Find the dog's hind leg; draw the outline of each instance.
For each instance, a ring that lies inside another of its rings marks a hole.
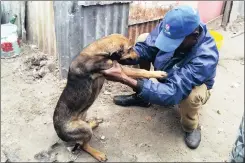
[[[87,152],[98,160],[98,161],[103,162],[107,160],[107,158],[105,154],[93,148],[88,144],[90,143],[83,143],[82,149]]]
[[[91,125],[90,125],[84,121],[80,120],[79,120],[71,122],[68,126],[67,125],[69,131],[68,133],[70,137],[74,140],[76,140],[77,143],[81,145],[82,149],[88,153],[92,156],[99,161],[106,161],[107,159],[105,154],[93,148],[88,144],[92,137],[92,130]]]

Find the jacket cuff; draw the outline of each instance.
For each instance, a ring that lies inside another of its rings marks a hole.
[[[136,88],[133,89],[137,94],[141,92],[143,88],[144,82],[143,80],[139,79],[138,78]]]

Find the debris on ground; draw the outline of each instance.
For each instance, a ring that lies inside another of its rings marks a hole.
[[[235,20],[229,25],[228,26],[229,31],[233,33],[233,36],[243,32],[244,34],[244,17],[240,16],[238,16],[236,20]]]
[[[102,135],[100,138],[102,140],[106,139],[104,138],[106,137]]]
[[[241,85],[237,82],[233,82],[231,85],[232,88],[237,88]]]
[[[47,63],[47,67],[51,73],[52,72],[56,69],[56,67],[55,63],[51,62],[53,61],[48,61]]]
[[[56,68],[54,61],[48,59],[47,55],[41,54],[42,55],[37,55],[29,57],[28,56],[24,62],[24,63],[26,67],[26,71],[32,71],[32,77],[35,79],[39,79],[43,78],[46,74],[50,72],[54,72]]]
[[[218,128],[218,134],[222,133],[224,130],[223,128]]]
[[[244,34],[244,31],[242,31],[240,32],[235,34],[230,37],[233,38],[234,38],[243,34]]]
[[[200,128],[198,129],[203,130],[204,129],[202,125],[197,127]]]
[[[4,151],[1,150],[1,162],[10,162],[10,161],[6,155]]]
[[[41,162],[53,162],[57,161],[57,157],[58,153],[50,153],[47,151],[42,151],[40,152],[34,156],[35,159]]]
[[[38,47],[37,46],[32,44],[32,45],[29,46],[33,49],[38,49]]]
[[[152,117],[151,116],[147,116],[144,118],[148,121],[151,121],[152,119]]]
[[[112,93],[106,90],[104,92],[105,95],[111,95]]]
[[[140,149],[142,147],[150,147],[152,146],[147,143],[140,143],[139,145]]]
[[[221,114],[219,109],[218,111],[217,109],[217,113],[220,114]]]

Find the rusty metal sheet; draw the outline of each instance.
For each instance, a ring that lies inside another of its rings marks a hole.
[[[162,19],[157,19],[159,20],[147,21],[149,22],[140,23],[132,25],[131,24],[128,28],[128,37],[130,40],[131,41],[135,43],[135,41],[140,34],[146,33],[150,33],[159,23]]]
[[[158,6],[148,8],[140,5],[132,5],[130,6],[129,15],[129,25],[137,24],[160,19],[163,18],[166,13],[167,12],[175,6],[174,4],[170,4],[170,5],[162,7],[158,7]]]
[[[78,5],[85,6],[101,5],[108,5],[118,3],[130,3],[133,1],[78,1]]]

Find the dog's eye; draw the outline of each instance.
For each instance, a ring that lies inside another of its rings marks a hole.
[[[133,47],[130,47],[127,51],[127,53],[130,53],[133,49]]]
[[[120,60],[121,57],[121,53],[115,52],[111,54],[109,58],[112,60]]]

